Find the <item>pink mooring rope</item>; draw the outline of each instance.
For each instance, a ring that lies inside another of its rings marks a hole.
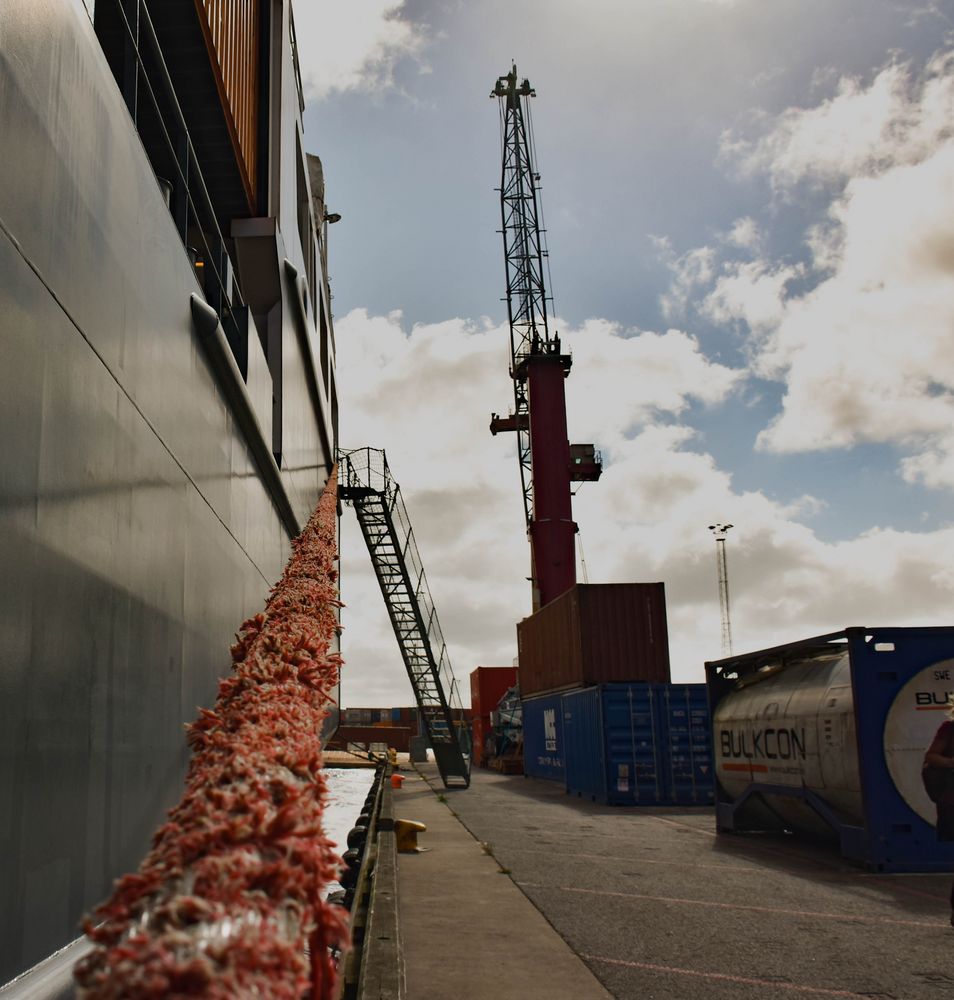
[[[347,913],[319,897],[322,887],[337,876],[338,857],[321,830],[325,792],[319,733],[338,678],[341,658],[328,649],[337,627],[336,512],[337,482],[335,469],[262,613],[244,623],[232,651],[233,673],[221,681],[214,710],[204,710],[187,731],[193,753],[183,797],[154,836],[153,847],[137,872],[118,879],[112,896],[85,921],[84,931],[99,946],[78,964],[75,973],[82,997],[106,1000],[176,995],[212,998],[260,997],[326,1000],[332,996],[336,973],[328,948],[348,945]]]

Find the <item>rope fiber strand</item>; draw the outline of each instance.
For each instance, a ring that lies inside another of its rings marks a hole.
[[[337,977],[331,950],[348,946],[347,911],[320,899],[323,886],[336,878],[340,860],[321,826],[326,792],[319,737],[338,678],[342,658],[330,648],[338,627],[336,522],[337,470],[333,470],[312,518],[293,544],[293,553],[263,612],[244,622],[232,650],[232,674],[221,680],[215,708],[202,710],[187,731],[192,754],[183,797],[153,837],[153,847],[137,872],[117,880],[112,896],[85,919],[84,931],[98,947],[76,965],[78,996],[92,1000],[178,996],[213,998],[257,997],[329,999]]]

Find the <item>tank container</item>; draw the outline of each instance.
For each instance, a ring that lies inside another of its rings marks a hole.
[[[942,871],[954,868],[954,842],[936,841],[936,810],[920,781],[923,756],[941,722],[946,719],[947,699],[954,694],[954,628],[854,628],[706,664],[713,729],[717,784],[717,826],[720,831],[783,829],[837,837],[843,856],[882,871]]]
[[[562,695],[558,693],[522,700],[524,772],[528,776],[563,782],[565,778],[565,758]]]
[[[518,680],[523,697],[610,682],[644,681],[666,683],[670,678],[669,650],[664,585],[660,583],[633,584],[578,584],[517,625],[519,660]]]
[[[562,694],[567,791],[607,805],[710,804],[714,797],[713,762],[706,689],[704,684],[669,684],[635,683],[627,684],[607,684]]]

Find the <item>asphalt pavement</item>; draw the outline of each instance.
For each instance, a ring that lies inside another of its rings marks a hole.
[[[556,783],[476,769],[469,790],[443,790],[435,765],[418,765],[434,800],[448,810],[446,819],[462,823],[498,877],[517,887],[612,996],[625,1000],[717,1000],[796,996],[928,1000],[951,996],[954,989],[954,929],[949,924],[948,897],[951,875],[886,875],[869,873],[842,860],[833,846],[784,835],[716,835],[712,808],[612,808],[571,797]],[[489,937],[469,916],[482,901],[461,899],[439,924],[440,933],[469,941],[470,953],[494,954],[518,966],[533,948],[520,925]],[[537,996],[488,986],[454,996],[482,998]],[[451,879],[454,856],[434,853],[431,877],[439,885],[444,864]],[[407,949],[409,1000],[440,994],[412,991],[414,949]],[[402,913],[413,905],[407,897],[400,902]],[[414,892],[407,883],[398,892]]]

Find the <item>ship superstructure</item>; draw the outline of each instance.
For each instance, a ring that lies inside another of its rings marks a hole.
[[[6,148],[0,182],[0,546],[4,564],[0,592],[0,984],[77,938],[81,913],[108,894],[113,877],[137,867],[151,833],[180,793],[187,754],[182,725],[213,700],[237,623],[257,609],[288,558],[291,540],[314,508],[335,459],[337,430],[334,342],[327,273],[328,222],[321,163],[304,151],[302,86],[290,0],[95,0],[0,0],[0,130]]]

